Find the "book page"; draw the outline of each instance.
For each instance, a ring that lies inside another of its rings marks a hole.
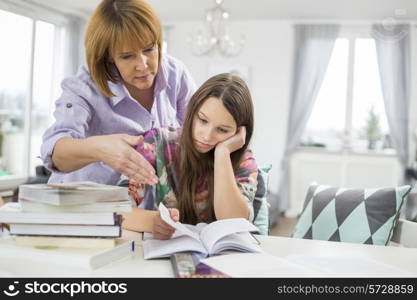
[[[162,220],[174,228],[178,231],[177,235],[181,235],[181,234],[189,236],[194,239],[198,240],[199,241],[200,239],[198,235],[190,230],[185,226],[182,223],[173,221],[170,216],[169,210],[163,205],[162,201],[159,205],[159,209]]]
[[[198,241],[186,235],[185,235],[167,240],[151,239],[148,238],[144,241],[142,243],[144,258],[147,259],[167,257],[174,253],[189,251],[199,252],[207,256],[206,250],[202,244]]]
[[[215,269],[232,277],[324,277],[320,273],[294,263],[282,258],[266,254],[242,253],[237,254],[229,254],[216,256],[200,260],[202,263],[206,264]]]
[[[221,255],[203,259],[202,262],[232,277],[415,277],[417,274],[377,261],[367,257],[359,256],[327,256],[292,254],[285,257],[280,257],[264,254],[245,253],[243,254],[237,254]]]
[[[200,224],[194,225],[180,223],[190,231],[197,236],[201,235],[200,234],[201,228],[199,225]],[[177,237],[186,235],[189,236],[189,235],[184,233],[184,232],[177,230],[176,230],[172,236],[171,238],[175,238]],[[203,223],[199,223],[202,224],[206,225],[208,224]],[[200,239],[199,240],[200,242]]]
[[[333,256],[327,256],[292,254],[284,258],[293,263],[304,266],[310,269],[321,273],[329,277],[417,277],[417,271],[414,273],[380,262],[370,258],[357,256],[345,256],[341,257]]]
[[[217,241],[226,236],[234,233],[241,232],[249,232],[259,230],[254,225],[247,220],[243,218],[234,218],[230,219],[227,219],[216,221],[210,224],[203,228],[200,234],[200,238],[202,242],[210,254],[213,246]]]
[[[263,251],[249,232],[241,232],[239,233],[235,233],[224,237],[216,242],[213,247],[209,253],[209,255],[214,255],[222,253],[225,251],[251,252],[256,253],[263,253]]]

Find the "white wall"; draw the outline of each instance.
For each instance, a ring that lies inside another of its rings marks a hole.
[[[285,140],[288,114],[293,55],[293,32],[292,27],[293,21],[263,20],[252,20],[248,21],[231,22],[231,26],[236,38],[243,32],[246,36],[246,46],[239,56],[232,58],[223,57],[217,52],[207,56],[193,56],[186,38],[202,26],[202,21],[173,22],[168,35],[168,53],[182,60],[190,70],[198,85],[208,78],[208,65],[215,63],[248,65],[250,69],[250,86],[255,107],[255,132],[251,147],[254,151],[259,164],[272,163],[273,167],[270,182],[271,191],[277,192],[278,188],[280,166]],[[417,126],[417,31],[413,26],[411,40],[411,77],[410,136],[411,157],[414,157],[415,150],[415,139],[413,131]]]
[[[273,167],[270,179],[271,191],[278,191],[278,176],[285,139],[288,110],[288,102],[292,67],[293,44],[292,23],[287,21],[255,21],[235,22],[231,24],[238,39],[243,32],[246,36],[246,44],[239,56],[232,58],[223,57],[217,52],[209,56],[193,56],[187,43],[187,37],[201,26],[201,22],[188,21],[171,23],[172,27],[168,35],[168,52],[185,63],[196,81],[197,85],[201,85],[208,77],[208,66],[213,63],[236,64],[250,66],[250,72],[249,83],[255,108],[255,131],[252,142],[251,149],[253,150],[259,164],[272,163]]]
[[[415,25],[411,29],[411,34],[410,38],[411,48],[410,52],[411,58],[411,68],[410,66],[411,77],[410,88],[411,86],[410,97],[411,97],[410,102],[410,111],[409,115],[410,119],[410,159],[417,159],[416,155],[417,131],[417,29]]]

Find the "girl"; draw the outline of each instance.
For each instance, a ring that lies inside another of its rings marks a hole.
[[[244,217],[252,221],[253,217],[252,203],[256,191],[257,165],[251,152],[247,148],[253,132],[253,107],[249,90],[243,80],[230,74],[221,74],[211,78],[204,83],[191,98],[182,131],[172,127],[153,129],[144,135],[144,141],[136,148],[153,166],[159,179],[156,189],[155,201],[151,204],[143,202],[146,187],[131,181],[129,187],[130,194],[141,207],[156,209],[161,201],[170,208],[172,220],[192,224],[203,222],[209,223],[219,219]],[[152,232],[155,238],[168,239],[175,230],[160,219],[159,212],[134,208],[133,212],[125,215],[124,228]]]

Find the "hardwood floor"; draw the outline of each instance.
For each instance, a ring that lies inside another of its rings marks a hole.
[[[280,216],[277,221],[276,225],[270,229],[270,231],[269,235],[278,236],[290,237],[293,231],[298,220],[298,218],[296,217],[290,217]]]

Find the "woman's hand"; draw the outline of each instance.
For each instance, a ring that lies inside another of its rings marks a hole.
[[[152,233],[153,233],[154,238],[165,240],[170,239],[174,232],[175,232],[175,228],[172,227],[162,220],[159,211],[158,212],[155,216],[154,221]],[[173,208],[169,208],[170,216],[174,222],[180,221],[179,220],[179,213],[178,209]]]
[[[245,126],[241,126],[233,136],[221,142],[216,145],[216,150],[221,149],[226,149],[231,153],[243,147],[245,143],[246,137],[246,128]]]
[[[133,148],[143,141],[143,136],[132,136],[125,134],[115,134],[111,135],[96,136],[89,138],[94,141],[99,161],[103,162],[113,169],[139,184],[146,184],[153,185],[157,183],[158,179],[155,175],[155,171],[151,164],[139,153]]]

